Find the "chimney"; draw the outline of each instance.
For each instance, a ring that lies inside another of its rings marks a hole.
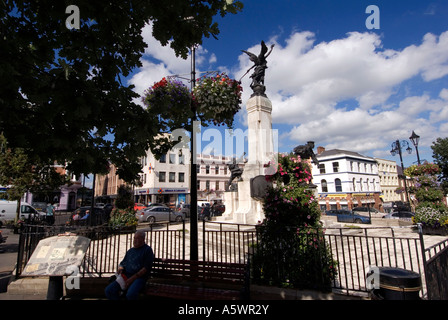
[[[319,155],[326,150],[325,149],[325,148],[321,146],[317,147],[317,154]]]

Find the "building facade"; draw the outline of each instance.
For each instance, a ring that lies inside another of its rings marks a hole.
[[[318,147],[316,156],[319,162],[318,166],[313,163],[312,166],[313,182],[317,187],[319,198],[319,205],[322,211],[333,209],[344,209],[351,210],[355,207],[362,206],[370,206],[380,210],[381,204],[380,196],[381,192],[377,163],[374,158],[368,157],[355,152],[336,149],[326,151],[324,147]]]
[[[381,196],[383,208],[385,211],[392,207],[394,202],[404,200],[401,194],[397,193],[397,190],[400,186],[400,181],[398,173],[398,167],[396,162],[391,160],[387,160],[378,158],[374,158],[378,166],[378,173],[380,181]]]
[[[224,201],[224,193],[226,190],[227,183],[230,177],[230,172],[228,165],[232,160],[232,158],[224,156],[204,155],[200,154],[197,159],[197,179],[198,201],[202,201],[212,203]]]
[[[135,202],[146,204],[153,203],[164,203],[174,207],[182,203],[190,203],[190,162],[191,154],[189,149],[179,149],[166,153],[158,161],[148,149],[146,156],[141,159],[142,172],[141,175],[140,185],[133,187]],[[231,161],[230,157],[207,155],[198,155],[196,160],[197,166],[197,185],[198,201],[214,203],[223,201],[226,185],[230,175],[227,163]],[[111,166],[109,173],[104,176],[97,176],[95,184],[95,197],[103,202],[113,202],[117,195],[118,189],[121,185],[125,184],[123,180],[119,179],[114,166]]]

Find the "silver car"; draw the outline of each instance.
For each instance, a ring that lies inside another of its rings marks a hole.
[[[180,222],[185,220],[185,213],[180,212],[176,212],[171,209],[167,207],[161,206],[154,206],[139,211],[135,214],[139,222],[146,222],[153,223],[161,221],[173,221]]]
[[[387,214],[383,216],[383,218],[390,219],[397,219],[409,221],[412,221],[412,216],[413,218],[414,214],[413,212],[404,211],[401,211],[397,212],[392,212]]]

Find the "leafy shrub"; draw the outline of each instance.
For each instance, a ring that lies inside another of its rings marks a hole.
[[[308,184],[311,180],[311,166],[297,156],[291,154],[287,156],[281,154],[278,158],[278,170],[272,175],[266,178],[274,184],[267,191],[263,204],[265,219],[258,228],[258,241],[253,259],[253,273],[255,281],[264,284],[302,288],[316,289],[325,291],[331,289],[331,281],[336,275],[337,262],[333,259],[324,237],[324,231],[319,224],[320,212],[312,191],[308,188]]]
[[[109,221],[109,225],[113,227],[132,227],[137,226],[138,222],[138,220],[135,216],[135,210],[132,208],[125,209],[121,209],[115,208],[111,213],[111,217]]]

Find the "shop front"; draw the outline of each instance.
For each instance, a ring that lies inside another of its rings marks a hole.
[[[135,189],[135,202],[138,203],[148,204],[155,203],[162,203],[167,205],[173,208],[178,206],[181,203],[189,203],[189,192],[187,188],[147,188],[143,189]]]

